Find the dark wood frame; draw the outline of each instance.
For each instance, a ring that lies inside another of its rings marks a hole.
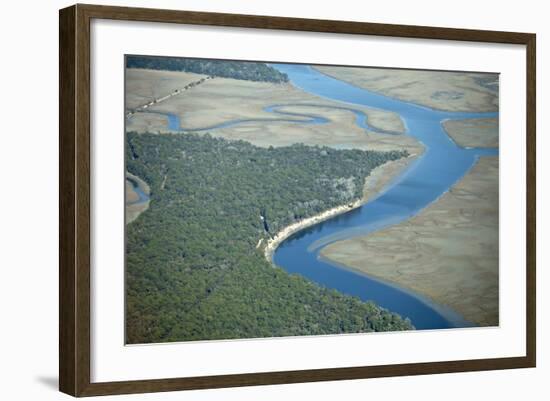
[[[59,107],[60,134],[59,206],[60,240],[59,247],[60,264],[59,309],[59,391],[75,396],[86,396],[273,384],[397,376],[532,367],[536,365],[536,242],[536,149],[536,54],[536,34],[412,26],[245,15],[85,5],[80,4],[60,10],[59,19],[60,34]],[[234,27],[255,28],[400,37],[517,44],[526,46],[527,86],[527,182],[526,335],[526,356],[518,357],[389,365],[195,377],[94,383],[90,382],[90,101],[90,22],[92,18]]]

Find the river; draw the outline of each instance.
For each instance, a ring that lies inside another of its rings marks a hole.
[[[276,264],[291,273],[298,273],[320,284],[377,304],[410,319],[417,329],[436,329],[473,326],[459,315],[450,309],[433,303],[420,295],[335,265],[321,258],[319,252],[321,248],[335,241],[367,234],[401,222],[412,217],[436,200],[469,171],[479,156],[499,154],[497,149],[464,149],[451,140],[442,127],[442,122],[447,119],[461,119],[495,117],[499,113],[468,113],[440,111],[374,93],[327,76],[306,65],[277,64],[273,66],[288,75],[293,85],[311,94],[346,103],[367,106],[398,113],[404,122],[407,135],[411,135],[423,143],[426,149],[402,174],[389,183],[379,195],[361,207],[300,231],[282,242],[275,252],[273,259]]]
[[[276,69],[287,74],[292,84],[304,91],[316,96],[340,102],[339,108],[355,113],[357,126],[392,136],[397,133],[379,130],[369,125],[367,116],[353,105],[365,106],[397,113],[403,120],[407,134],[419,140],[425,147],[425,152],[409,165],[407,169],[386,186],[382,192],[363,206],[299,231],[282,242],[273,255],[274,263],[288,272],[299,274],[319,284],[379,305],[410,319],[416,329],[438,329],[474,326],[451,309],[436,304],[421,295],[336,265],[321,258],[318,252],[325,246],[335,241],[364,235],[404,221],[417,214],[449,190],[452,185],[462,178],[482,155],[498,155],[498,149],[461,148],[445,132],[442,126],[443,120],[497,117],[499,113],[444,112],[371,92],[325,75],[307,65],[289,64],[272,64]],[[185,129],[177,115],[167,114],[169,129],[176,131],[207,131],[250,122],[272,122],[286,121],[308,124],[320,124],[328,122],[326,118],[313,114],[289,112],[282,110],[286,105],[271,105],[265,110],[283,117],[270,119],[236,120],[198,129]]]
[[[134,201],[126,203],[126,206],[140,204],[145,203],[150,200],[149,199],[149,195],[145,193],[137,181],[137,180],[127,175],[126,180],[132,185],[132,189],[134,192],[138,197],[138,199]]]

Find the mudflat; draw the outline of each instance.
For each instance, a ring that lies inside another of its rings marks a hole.
[[[323,248],[320,255],[343,266],[404,287],[431,298],[436,303],[448,306],[470,321],[482,326],[494,326],[499,324],[498,257],[498,157],[482,157],[466,176],[437,201],[408,221],[368,235],[335,242]]]
[[[436,109],[448,111],[464,111],[485,112],[498,110],[498,75],[485,73],[444,72],[440,71],[387,69],[381,68],[345,67],[316,66],[317,70],[335,78],[365,89],[402,100],[415,103]]]
[[[497,118],[484,118],[480,119],[452,120],[444,121],[443,126],[448,135],[459,145],[463,147],[474,147],[495,148],[499,146],[499,122]]]
[[[299,142],[309,145],[324,145],[339,148],[354,148],[378,150],[391,150],[406,149],[413,153],[420,153],[423,148],[414,138],[398,134],[404,132],[404,125],[398,114],[356,105],[349,105],[320,98],[309,94],[287,83],[279,84],[220,78],[214,78],[161,102],[148,107],[146,112],[137,112],[127,120],[126,131],[161,133],[169,132],[166,116],[158,113],[171,113],[179,116],[183,129],[199,129],[239,119],[266,119],[207,131],[212,135],[236,140],[242,139],[259,146],[284,146]],[[128,69],[126,77],[128,111],[139,106],[139,100],[150,101],[154,91],[154,98],[160,98],[189,83],[205,77],[201,75],[178,72]],[[281,111],[320,116],[331,120],[325,124],[307,124],[292,122],[272,121],[278,119],[299,119],[304,117],[280,115],[263,110],[270,105],[282,105]],[[341,107],[350,107],[365,113],[371,126],[387,131],[395,132],[399,135],[381,134],[356,126],[355,114]]]

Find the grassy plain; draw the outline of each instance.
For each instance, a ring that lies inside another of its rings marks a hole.
[[[321,72],[360,87],[392,97],[430,107],[436,109],[450,111],[470,111],[481,112],[498,110],[498,74],[432,71],[422,70],[407,70],[375,68],[316,66],[315,68]]]
[[[443,124],[444,128],[449,136],[459,145],[463,147],[483,147],[494,148],[499,146],[499,122],[497,118],[485,118],[483,119],[449,120],[445,121]]]
[[[437,303],[451,307],[467,319],[482,326],[498,325],[498,157],[484,157],[478,162],[467,175],[436,202],[408,221],[375,233],[330,244],[321,251],[322,256],[353,269],[426,295]],[[263,119],[209,131],[211,135],[234,140],[244,140],[260,147],[278,147],[299,143],[328,146],[340,149],[407,150],[412,156],[378,166],[365,181],[362,201],[333,208],[324,214],[306,219],[284,229],[266,247],[266,257],[290,233],[372,199],[418,155],[424,151],[423,145],[404,133],[404,124],[398,114],[354,105],[349,107],[364,111],[373,127],[402,134],[390,135],[364,130],[356,125],[354,113],[339,107],[346,105],[310,95],[289,84],[277,84],[221,78],[215,78],[149,107],[147,113],[137,112],[127,122],[126,131],[161,133],[170,132],[164,112],[178,115],[184,128],[193,129],[208,127],[237,119]],[[352,68],[316,67],[322,72],[361,87],[390,96],[441,110],[458,111],[496,111],[498,107],[498,76],[485,74]],[[190,73],[128,69],[126,76],[126,106],[129,111],[166,95],[205,76]],[[446,121],[443,126],[456,143],[466,147],[498,147],[498,119],[480,119],[459,121]],[[272,120],[302,118],[266,112],[265,107],[282,104],[281,111],[326,117],[331,121],[325,124],[306,124]],[[150,203],[132,204],[138,195],[126,184],[126,217],[128,223],[136,219]]]
[[[466,176],[437,201],[410,220],[369,235],[335,242],[323,248],[320,255],[339,264],[426,295],[437,303],[451,307],[466,319],[482,326],[494,326],[499,324],[498,247],[498,157],[482,157]]]
[[[266,119],[267,121],[251,122],[230,127],[212,130],[211,135],[223,137],[227,139],[243,139],[261,147],[276,146],[284,146],[300,142],[309,145],[323,145],[339,148],[354,148],[378,150],[393,150],[406,149],[413,153],[422,152],[422,147],[415,139],[405,135],[386,135],[364,130],[355,124],[355,115],[348,110],[329,108],[347,106],[340,103],[322,99],[306,93],[289,84],[277,84],[221,78],[215,78],[148,108],[152,113],[135,113],[126,124],[127,131],[160,133],[168,132],[166,116],[153,112],[178,114],[183,128],[194,129],[213,126],[227,121],[239,119]],[[128,69],[126,77],[128,110],[137,107],[140,101],[150,101],[152,96],[158,98],[204,76],[187,73]],[[405,128],[398,114],[354,105],[350,107],[363,111],[368,117],[370,124],[379,129],[401,133]],[[301,118],[279,115],[264,111],[265,107],[276,104],[292,104],[281,109],[288,112],[312,114],[329,118],[329,123],[312,125],[289,122],[274,122],[269,120],[280,118]]]
[[[125,90],[126,102],[126,108],[130,110],[134,109],[155,99],[161,98],[175,90],[200,79],[203,75],[181,72],[138,69],[129,68],[125,70],[126,75],[125,80],[126,86]]]

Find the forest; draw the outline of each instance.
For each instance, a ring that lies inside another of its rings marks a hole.
[[[288,78],[286,74],[280,72],[264,63],[254,62],[186,58],[174,57],[134,56],[126,56],[126,68],[134,68],[175,71],[180,71],[234,79],[264,82],[280,83],[287,82]]]
[[[315,284],[298,275],[292,275],[266,261],[261,248],[256,248],[259,239],[269,237],[292,222],[361,197],[364,179],[377,165],[406,156],[406,152],[383,152],[335,149],[297,144],[285,147],[260,148],[243,141],[230,141],[205,134],[173,134],[161,135],[128,133],[126,137],[126,162],[128,171],[146,181],[151,188],[151,202],[148,210],[126,227],[126,343],[141,343],[347,333],[414,329],[409,320],[375,305]]]

